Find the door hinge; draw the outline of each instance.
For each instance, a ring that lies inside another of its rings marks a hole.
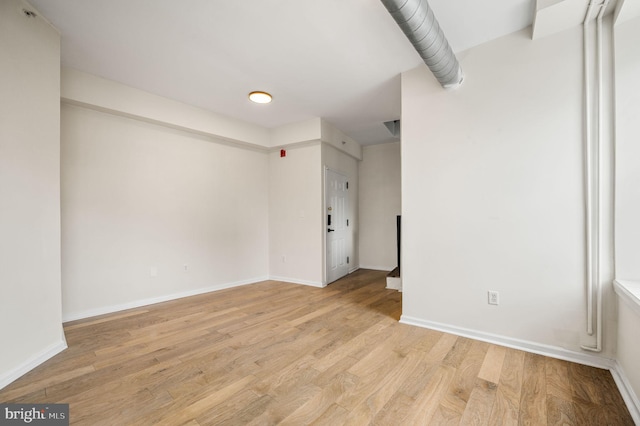
[[[347,256],[347,264],[349,264],[350,260],[349,256]]]
[[[346,222],[346,226],[349,226],[349,219],[347,219]]]
[[[349,189],[349,183],[347,180],[346,185],[346,189]]]

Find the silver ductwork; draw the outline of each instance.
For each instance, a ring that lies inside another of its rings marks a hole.
[[[426,0],[381,0],[384,5],[413,45],[436,78],[445,89],[456,88],[461,85],[464,77],[458,61]]]

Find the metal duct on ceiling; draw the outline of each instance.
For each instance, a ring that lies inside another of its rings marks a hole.
[[[456,88],[461,85],[464,77],[458,61],[426,0],[381,0],[384,5],[413,45],[436,78],[445,89]]]

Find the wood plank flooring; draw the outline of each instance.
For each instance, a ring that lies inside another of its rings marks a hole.
[[[78,425],[366,425],[634,425],[609,372],[434,331],[400,324],[401,293],[385,289],[385,272],[361,270],[323,289],[269,281],[65,324],[68,349],[0,391],[0,402],[70,403],[71,424]]]

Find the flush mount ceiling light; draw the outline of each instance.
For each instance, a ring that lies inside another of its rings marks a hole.
[[[252,102],[262,104],[270,103],[272,101],[272,97],[269,93],[261,91],[254,91],[249,94],[249,98]]]

